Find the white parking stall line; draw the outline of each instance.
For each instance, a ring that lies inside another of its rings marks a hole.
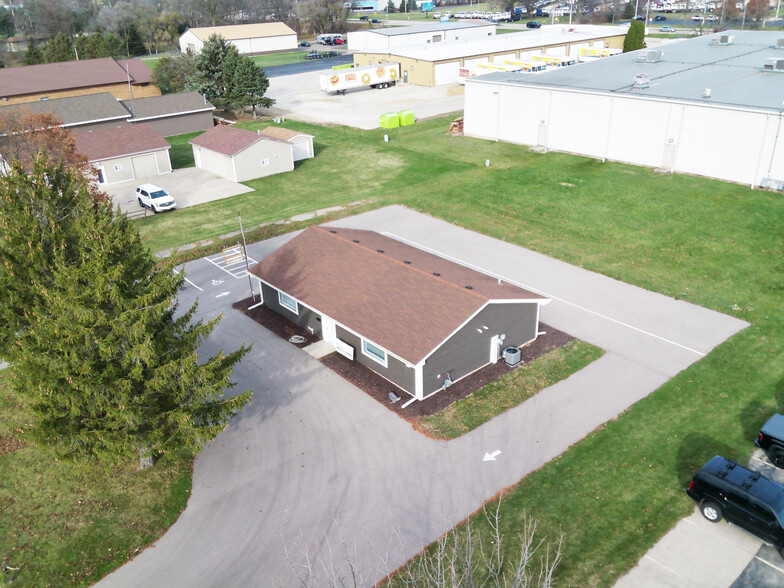
[[[200,291],[204,291],[203,288],[200,287],[191,281],[186,277],[184,277],[184,281],[198,289]],[[173,271],[178,274],[181,272],[176,269]]]
[[[209,262],[236,279],[240,279],[247,276],[248,272],[245,266],[246,260],[241,249],[236,247],[226,250],[223,253],[204,258]],[[252,265],[258,262],[252,258],[248,257],[247,260],[248,265]]]

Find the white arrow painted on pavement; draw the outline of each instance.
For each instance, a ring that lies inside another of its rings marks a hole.
[[[222,284],[223,282],[224,284],[224,280],[217,280],[213,279],[212,282],[212,284],[213,286]]]
[[[483,461],[495,461],[497,456],[501,454],[501,450],[496,450],[495,452],[489,453],[486,452],[484,456]]]
[[[230,294],[230,291],[225,291],[220,294],[216,295],[216,298],[221,297],[222,297],[226,296]]]

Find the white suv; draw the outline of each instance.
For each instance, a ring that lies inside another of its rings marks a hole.
[[[175,199],[171,196],[162,188],[154,184],[144,184],[137,186],[136,191],[138,203],[143,208],[149,208],[155,213],[176,209],[176,204]]]

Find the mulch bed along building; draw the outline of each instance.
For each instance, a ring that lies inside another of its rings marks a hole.
[[[488,365],[458,381],[448,388],[420,401],[413,402],[404,409],[402,407],[411,397],[395,385],[360,363],[352,361],[337,353],[331,353],[320,359],[321,363],[400,416],[413,424],[440,411],[455,402],[469,396],[484,386],[516,368],[510,368],[501,358],[497,363]],[[320,339],[303,328],[299,327],[264,305],[251,310],[246,309],[254,304],[249,298],[232,305],[235,309],[239,310],[269,330],[287,340],[294,335],[299,335],[305,338],[305,342],[296,344],[297,347],[304,347]],[[575,338],[570,335],[540,322],[540,331],[546,332],[534,341],[521,348],[521,362],[518,367],[568,343]],[[399,401],[392,403],[389,397],[390,391],[401,397]]]

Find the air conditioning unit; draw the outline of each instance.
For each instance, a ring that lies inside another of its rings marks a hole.
[[[761,183],[762,188],[772,189],[781,191],[784,190],[784,180],[780,180],[773,178],[764,178]]]
[[[734,36],[729,34],[722,34],[717,37],[715,37],[711,40],[711,44],[715,45],[719,45],[723,46],[732,44],[734,41]]]
[[[778,38],[774,47],[774,48],[779,49],[784,49],[784,38]]]
[[[763,71],[770,71],[775,72],[784,73],[784,58],[770,58],[766,60],[763,66]]]
[[[503,350],[503,357],[505,362],[508,366],[513,367],[519,364],[521,360],[521,352],[518,348],[509,346]]]
[[[650,80],[648,74],[642,73],[643,74],[638,74],[634,77],[633,84],[633,89],[644,89],[650,87]]]
[[[637,63],[654,63],[661,62],[663,55],[663,51],[659,50],[648,50],[646,51],[641,51],[637,58]]]

